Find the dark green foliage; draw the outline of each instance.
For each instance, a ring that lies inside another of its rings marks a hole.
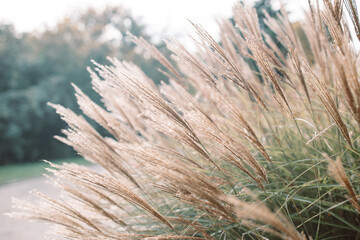
[[[270,16],[276,19],[278,15],[281,14],[279,10],[274,10],[272,5],[272,1],[270,0],[259,0],[254,3],[254,8],[256,11],[258,18],[260,29],[269,36],[272,40],[284,53],[287,51],[285,47],[277,40],[277,36],[276,35],[265,22],[266,21],[266,17],[265,12]],[[244,60],[248,63],[250,67],[254,72],[259,73],[259,69],[257,65],[253,59],[249,57],[243,56]],[[262,83],[264,81],[262,78],[261,74],[258,74],[259,79]],[[230,20],[234,25],[235,23],[234,18],[230,18]],[[240,30],[239,32],[242,37],[243,35]],[[263,36],[264,41],[266,42],[265,40],[265,36]],[[243,5],[243,1],[239,1],[242,3]],[[249,49],[249,53],[250,55],[250,51]]]

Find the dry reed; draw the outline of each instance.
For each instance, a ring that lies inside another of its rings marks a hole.
[[[131,36],[134,42],[152,54],[167,70],[162,72],[169,77],[169,83],[157,86],[134,64],[110,58],[110,66],[95,64],[94,70],[89,69],[94,88],[102,98],[104,107],[95,103],[74,85],[77,100],[84,115],[95,121],[110,134],[106,137],[100,135],[84,117],[58,105],[51,104],[69,126],[58,139],[72,147],[86,159],[100,166],[106,172],[97,172],[72,164],[57,165],[50,163],[49,172],[54,174],[53,182],[65,195],[55,200],[36,192],[42,202],[35,205],[18,201],[14,202],[24,212],[12,215],[49,221],[58,226],[56,233],[70,239],[228,239],[250,238],[263,239],[270,236],[285,239],[316,239],[334,234],[332,227],[340,230],[336,234],[359,234],[355,224],[345,216],[354,216],[351,206],[359,211],[358,186],[358,142],[360,115],[360,94],[358,53],[348,29],[354,28],[358,38],[360,30],[355,1],[324,0],[324,9],[311,4],[302,28],[303,37],[290,21],[283,6],[277,18],[266,15],[266,24],[276,36],[275,40],[261,29],[255,9],[239,3],[234,5],[234,26],[229,20],[218,20],[221,30],[221,44],[216,41],[199,25],[192,22],[198,38],[193,38],[200,49],[195,53],[190,52],[173,38],[165,41],[172,54],[172,61],[165,58],[163,54],[144,39]],[[346,158],[350,167],[345,169],[339,158],[335,161],[329,160],[328,174],[345,189],[332,188],[328,181],[323,153]],[[343,7],[344,2],[353,23],[352,27],[344,21]],[[351,205],[347,205],[348,200],[336,191],[347,191]],[[354,172],[351,179],[347,175],[347,171]]]

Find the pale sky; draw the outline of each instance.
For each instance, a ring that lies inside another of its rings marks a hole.
[[[141,18],[143,23],[147,25],[148,32],[161,38],[170,35],[183,40],[187,39],[187,35],[192,33],[192,28],[186,19],[199,23],[211,34],[216,37],[218,29],[214,19],[217,17],[230,17],[233,5],[236,0],[101,0],[4,0],[0,0],[0,21],[14,24],[16,30],[20,32],[29,31],[40,31],[46,28],[46,26],[52,27],[66,15],[74,11],[85,9],[90,6],[97,8],[103,8],[107,5],[121,5],[131,10],[132,14],[137,18]],[[299,0],[297,1],[288,1],[292,12],[301,13],[301,5],[306,5],[307,0]],[[248,0],[247,2],[255,2],[252,0]]]

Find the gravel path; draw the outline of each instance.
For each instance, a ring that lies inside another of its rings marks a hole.
[[[48,180],[44,177],[37,177],[12,183],[3,185],[0,185],[0,239],[9,240],[41,240],[45,239],[44,234],[50,227],[46,224],[34,221],[35,222],[30,222],[26,220],[18,219],[13,219],[7,216],[3,214],[13,211],[11,207],[11,198],[14,197],[25,200],[31,200],[32,201],[37,198],[28,193],[31,190],[36,189],[43,193],[53,197],[58,197],[58,192],[54,186],[45,182]]]

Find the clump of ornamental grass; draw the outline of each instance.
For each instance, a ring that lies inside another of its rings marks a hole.
[[[355,1],[324,0],[323,8],[310,3],[310,9],[301,25],[303,36],[292,25],[284,8],[276,19],[267,15],[266,23],[277,39],[270,38],[259,26],[256,10],[238,3],[233,7],[235,24],[226,19],[220,21],[221,44],[214,40],[200,25],[191,22],[198,36],[195,40],[199,48],[194,55],[173,38],[166,41],[167,47],[173,54],[171,59],[167,59],[153,46],[143,39],[130,35],[134,42],[152,54],[167,70],[161,72],[169,78],[169,82],[157,87],[135,64],[109,58],[110,65],[106,66],[94,63],[95,67],[89,70],[94,88],[102,98],[104,108],[96,104],[74,85],[79,106],[85,115],[107,130],[109,136],[103,136],[83,117],[62,106],[51,104],[69,126],[57,139],[72,147],[84,158],[100,166],[103,172],[72,164],[57,165],[50,162],[50,178],[63,194],[62,198],[54,199],[37,192],[41,202],[32,204],[16,200],[16,206],[24,211],[12,215],[44,220],[53,223],[55,233],[69,239],[334,239],[360,239],[359,169],[360,97],[359,68],[359,22]],[[351,22],[346,21],[345,14],[350,16]],[[355,29],[356,37],[350,34]]]

